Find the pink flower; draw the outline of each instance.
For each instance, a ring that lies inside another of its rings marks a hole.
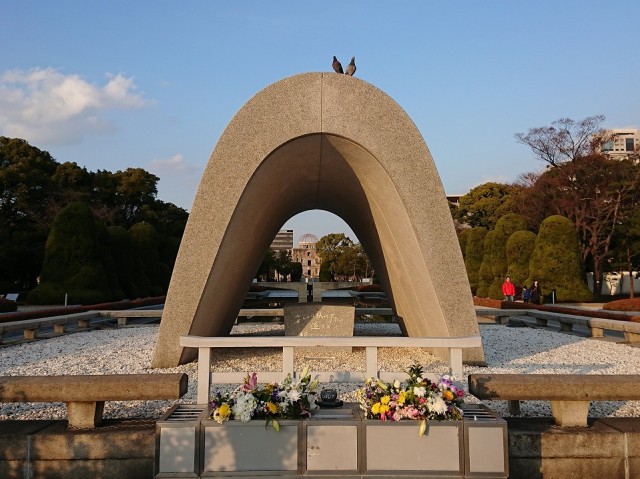
[[[242,386],[241,390],[245,392],[249,392],[255,390],[257,387],[257,375],[254,371],[251,376],[247,375]]]

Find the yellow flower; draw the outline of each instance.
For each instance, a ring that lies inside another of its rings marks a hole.
[[[266,405],[268,409],[269,413],[273,414],[277,413],[278,409],[278,406],[275,404],[271,402],[267,402]]]
[[[231,409],[229,405],[224,403],[213,412],[213,419],[217,422],[221,424],[229,419],[231,413]]]
[[[445,390],[443,393],[443,397],[445,400],[449,400],[449,401],[454,399],[454,394],[449,390]]]
[[[381,402],[383,405],[387,405],[388,404],[390,400],[390,396],[386,395],[381,398]]]
[[[380,413],[381,415],[384,414],[389,411],[389,406],[387,405],[381,405],[380,408]]]
[[[406,394],[403,390],[399,395],[397,401],[398,404],[403,406],[406,400]]]
[[[380,411],[381,405],[378,401],[377,403],[373,404],[371,408],[371,412],[374,414],[378,414]]]
[[[222,417],[222,418],[226,418],[230,416],[231,412],[231,409],[229,405],[225,403],[223,403],[218,409],[218,415]]]

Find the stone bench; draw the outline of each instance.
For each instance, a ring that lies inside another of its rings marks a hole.
[[[640,400],[640,375],[585,375],[567,374],[563,375],[545,374],[470,374],[468,380],[470,393],[480,399],[491,400],[509,400],[509,413],[516,415],[520,414],[519,400],[547,400],[551,402],[552,415],[556,424],[560,426],[577,426],[586,427],[590,401],[607,401]]]
[[[161,318],[163,310],[154,309],[154,310],[148,309],[150,310],[116,310],[100,311],[100,315],[103,317],[116,318],[118,326],[125,326],[129,324],[129,319],[138,318]]]
[[[183,373],[171,373],[167,374],[91,375],[49,376],[8,376],[0,377],[0,402],[66,402],[69,427],[78,428],[93,428],[101,424],[104,401],[152,400],[177,400],[187,392],[188,376]]]
[[[571,332],[574,325],[579,325],[589,328],[589,318],[583,316],[560,313],[532,310],[528,312],[528,316],[535,318],[538,326],[547,327],[547,323],[549,320],[559,322],[561,331],[566,332]]]
[[[595,318],[591,318],[589,321],[589,326],[591,330],[591,337],[604,337],[604,330],[612,330],[624,332],[625,340],[632,343],[640,342],[640,323],[628,321]]]
[[[515,317],[522,317],[527,315],[532,310],[526,309],[509,309],[487,308],[476,308],[476,316],[492,316],[495,322],[501,324],[507,324],[510,318]]]
[[[52,327],[55,334],[61,334],[65,332],[68,325],[72,324],[76,324],[78,328],[88,328],[91,321],[101,317],[100,313],[96,311],[89,311],[91,312],[76,313],[45,318],[30,319],[0,323],[0,343],[5,333],[22,330],[24,339],[36,339],[38,336],[38,330],[45,327]]]

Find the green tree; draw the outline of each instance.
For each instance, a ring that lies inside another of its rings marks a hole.
[[[166,265],[163,267],[160,262],[158,247],[158,237],[156,229],[150,223],[142,222],[132,226],[129,230],[136,253],[141,261],[142,268],[146,277],[148,278],[150,286],[150,295],[157,296],[166,293],[169,280]]]
[[[256,273],[256,278],[259,280],[268,281],[272,280],[272,271],[275,270],[276,260],[276,255],[274,251],[269,248],[266,252]]]
[[[544,216],[561,215],[571,220],[578,234],[581,262],[585,270],[594,272],[595,291],[600,291],[606,262],[611,256],[612,240],[616,230],[624,220],[626,213],[632,210],[640,194],[640,165],[628,160],[612,160],[601,154],[595,154],[583,157],[579,157],[548,170],[542,175],[528,193],[534,200],[524,203],[537,208],[543,208]]]
[[[104,225],[129,227],[135,223],[145,221],[157,228],[162,282],[168,282],[188,216],[186,211],[174,205],[156,199],[158,178],[140,168],[130,168],[115,173],[105,170],[99,170],[94,173],[72,162],[59,163],[48,153],[30,145],[25,140],[0,137],[0,288],[8,292],[29,289],[35,286],[44,261],[45,243],[54,219],[67,205],[79,201],[89,204],[93,212]]]
[[[301,263],[299,262],[293,262],[292,264],[291,279],[292,282],[300,282],[302,278],[303,272],[303,268]]]
[[[338,274],[343,274],[345,263],[344,258],[341,262],[341,257],[354,246],[352,240],[342,233],[331,233],[321,238],[316,245],[316,252],[321,259],[324,266],[325,271],[329,271],[332,277]]]
[[[479,284],[479,275],[483,257],[484,249],[484,241],[487,231],[485,227],[476,227],[469,230],[469,232],[466,243],[465,265],[471,289],[473,294],[476,294]]]
[[[529,276],[529,263],[535,246],[536,234],[532,232],[521,230],[513,233],[509,238],[506,245],[506,251],[508,266],[507,274],[512,280],[517,287],[522,287],[526,285],[526,281]]]
[[[616,231],[612,239],[612,256],[616,264],[619,265],[621,271],[627,271],[630,279],[630,298],[634,298],[635,294],[633,286],[634,272],[632,271],[640,269],[640,204],[636,204],[635,207],[631,208],[625,213],[624,218],[617,227]]]
[[[580,301],[589,301],[592,297],[591,293],[583,279],[583,273],[581,267],[577,235],[572,222],[567,218],[559,215],[555,215],[545,219],[540,227],[529,266],[529,277],[526,284],[531,284],[535,280],[539,281],[542,291],[548,295],[552,290],[556,290],[557,300],[561,302]]]
[[[489,296],[493,298],[502,298],[503,296],[501,287],[507,273],[508,265],[506,246],[509,238],[515,231],[527,230],[527,223],[524,217],[513,213],[509,213],[500,218],[496,224],[494,236],[490,251],[490,258],[493,276],[493,280],[489,288]]]
[[[493,229],[499,218],[508,213],[515,212],[519,196],[519,187],[492,182],[477,186],[468,193],[460,198],[459,207],[454,210],[454,219],[473,227],[481,226],[489,230]]]
[[[40,150],[30,145],[25,140],[0,137],[0,281],[12,288],[27,289],[34,286],[44,258],[44,245],[56,211],[52,209],[50,199],[53,188],[51,177],[57,168],[57,163],[48,152]]]
[[[105,228],[93,215],[89,207],[85,203],[77,202],[69,205],[56,216],[46,244],[46,254],[42,269],[40,285],[31,291],[28,297],[29,302],[35,304],[59,304],[64,301],[64,295],[68,293],[68,301],[72,303],[90,304],[122,298],[112,258],[110,254],[108,234]]]
[[[115,176],[118,182],[116,190],[123,216],[126,223],[131,224],[141,220],[140,211],[145,205],[149,205],[153,203],[157,194],[157,187],[158,177],[141,168],[127,168],[126,170],[116,172]]]
[[[322,282],[330,282],[334,280],[334,278],[330,270],[329,271],[329,266],[323,262],[320,264],[319,277],[319,281]]]
[[[74,162],[66,162],[58,165],[51,179],[55,186],[55,201],[62,207],[72,202],[81,201],[87,203],[91,202],[92,176],[85,168],[82,168]]]
[[[489,297],[489,288],[493,280],[493,276],[491,256],[491,252],[493,247],[493,243],[496,233],[493,229],[485,235],[483,249],[483,257],[481,265],[480,264],[478,286],[475,294],[479,297]],[[495,299],[502,299],[502,294],[500,297]]]
[[[290,277],[293,270],[293,265],[291,256],[291,252],[287,250],[281,250],[275,253],[275,261],[274,268],[278,276],[282,276],[285,281]],[[281,279],[280,277],[277,279]]]
[[[466,256],[466,250],[468,239],[471,229],[469,228],[465,228],[458,233],[458,239],[460,246],[463,258],[463,260]]]
[[[119,283],[126,297],[130,299],[141,298],[140,289],[136,283],[136,258],[134,246],[131,236],[127,230],[120,226],[110,226],[108,230],[110,241],[110,249],[116,268]]]

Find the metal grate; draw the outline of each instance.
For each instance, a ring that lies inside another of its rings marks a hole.
[[[481,405],[471,404],[465,404],[463,410],[463,416],[465,420],[470,421],[498,421],[499,418],[495,416],[492,412],[485,407]]]
[[[206,408],[206,406],[198,405],[178,405],[177,407],[168,417],[163,420],[166,421],[173,421],[177,422],[186,421],[192,421],[197,420],[198,416],[200,416]]]

